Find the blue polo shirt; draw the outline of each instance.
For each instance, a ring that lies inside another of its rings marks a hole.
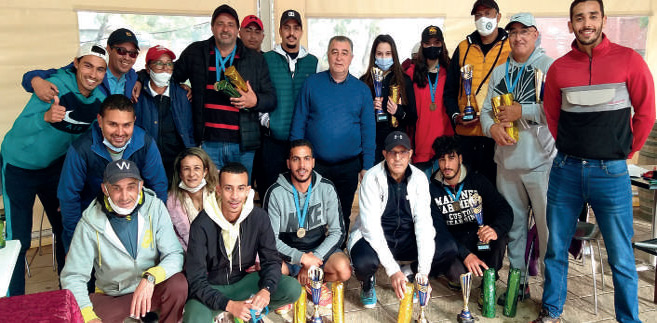
[[[121,75],[122,76],[118,78],[112,74],[112,73],[108,68],[107,71],[107,77],[109,84],[111,94],[119,94],[123,95],[125,92],[126,79],[125,74]]]

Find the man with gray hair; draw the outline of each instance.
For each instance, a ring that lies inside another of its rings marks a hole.
[[[353,57],[353,42],[346,36],[333,36],[329,42],[328,53],[329,70],[309,76],[306,80],[297,99],[291,125],[290,141],[301,139],[308,139],[315,147],[316,171],[333,182],[336,188],[340,202],[345,223],[345,228],[349,228],[351,209],[359,178],[374,164],[375,134],[375,126],[373,100],[369,88],[361,81],[349,74],[349,67]]]

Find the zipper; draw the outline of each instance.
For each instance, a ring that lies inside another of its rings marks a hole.
[[[593,59],[591,55],[589,58],[589,86],[591,85],[592,81],[592,59]]]

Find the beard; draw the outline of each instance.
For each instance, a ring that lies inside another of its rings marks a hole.
[[[298,177],[296,173],[297,172],[291,172],[292,177],[298,182],[300,183],[304,183],[310,180],[311,178],[312,173],[310,170],[308,173],[307,171],[307,176],[304,178]]]
[[[578,42],[583,45],[591,45],[596,43],[602,36],[602,25],[599,25],[601,26],[595,28],[595,32],[591,38],[587,40],[587,39],[580,35],[580,31],[581,32],[591,29],[582,29],[578,31],[575,35]]]

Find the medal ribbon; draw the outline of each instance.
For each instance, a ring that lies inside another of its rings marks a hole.
[[[462,192],[463,184],[464,183],[461,183],[458,188],[456,195],[455,195],[449,190],[447,186],[444,186],[445,191],[447,192],[449,196],[453,199],[454,202],[459,202],[459,199]]]
[[[223,72],[225,72],[226,68],[225,65],[230,59],[229,66],[233,65],[233,61],[235,56],[237,46],[234,47],[231,53],[225,59],[221,57],[221,53],[215,45],[215,56],[216,74],[217,82],[221,81],[221,76]]]
[[[436,90],[439,77],[440,66],[438,64],[437,67],[438,70],[437,70],[435,82],[432,83],[429,75],[427,75],[428,81],[429,87],[430,85],[430,90],[431,102],[435,104],[435,92]]]
[[[312,183],[311,181],[305,200],[303,209],[302,213],[300,209],[299,194],[293,184],[292,186],[293,192],[295,205],[297,213],[299,228],[303,228],[305,225],[310,195],[311,195],[312,187]]]
[[[515,79],[513,83],[511,83],[509,69],[510,61],[510,57],[507,58],[506,63],[505,70],[506,68],[505,76],[505,80],[507,87],[508,93],[513,93],[514,90],[527,64],[527,63],[533,54],[533,51],[532,53],[522,66]],[[510,84],[510,89],[509,87]]]

